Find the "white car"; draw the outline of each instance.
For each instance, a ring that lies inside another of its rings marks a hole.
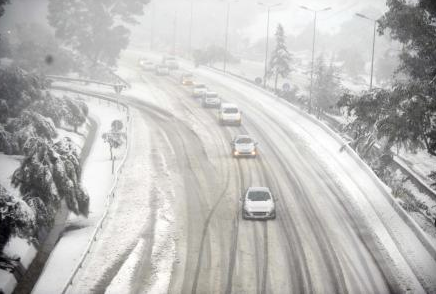
[[[248,135],[239,135],[235,137],[231,143],[232,151],[232,155],[235,157],[256,157],[258,153],[257,148],[257,142],[256,142]]]
[[[249,187],[243,197],[242,216],[245,219],[276,219],[276,213],[275,200],[269,188],[267,187]]]
[[[212,107],[219,108],[221,104],[221,99],[216,92],[208,92],[210,91],[206,92],[202,98],[202,106],[205,107]]]
[[[207,88],[205,84],[199,83],[194,83],[192,90],[192,97],[196,98],[203,97],[203,95],[205,95],[208,89]]]
[[[227,124],[232,125],[236,125],[240,126],[241,124],[242,116],[242,112],[241,112],[236,104],[228,103],[222,103],[220,108],[219,115],[219,121],[221,125],[225,125]]]
[[[167,66],[163,65],[157,65],[156,68],[156,74],[159,75],[169,75],[169,68]]]

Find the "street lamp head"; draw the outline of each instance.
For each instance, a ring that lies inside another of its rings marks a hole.
[[[355,15],[361,18],[368,19],[370,19],[368,17],[360,13],[355,13]]]
[[[326,11],[331,10],[331,7],[328,7],[321,10],[322,11]]]
[[[305,6],[298,6],[301,8],[307,10],[311,10]]]

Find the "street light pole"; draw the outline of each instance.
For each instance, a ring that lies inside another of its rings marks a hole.
[[[267,26],[266,43],[265,56],[264,67],[264,71],[263,84],[264,88],[266,88],[267,70],[268,72],[267,62],[268,58],[269,40],[269,25],[270,13],[270,9],[268,6],[267,17]]]
[[[261,2],[258,2],[259,5],[267,7],[267,24],[266,43],[265,55],[264,68],[263,87],[266,88],[266,83],[268,67],[267,64],[268,60],[269,42],[269,31],[270,13],[270,9],[277,6],[281,5],[283,3],[277,3],[269,5],[265,4]]]
[[[370,18],[360,13],[356,13],[356,16],[373,22],[373,40],[372,49],[371,66],[370,81],[370,85],[369,89],[371,92],[373,85],[373,78],[374,62],[375,46],[377,21],[378,20]]]
[[[153,45],[154,31],[154,25],[155,11],[155,7],[154,3],[152,4],[151,5],[151,9],[150,11],[151,15],[150,20],[151,18],[150,29],[150,51],[154,50],[153,49]]]
[[[176,27],[177,21],[177,10],[175,13],[174,19],[173,36],[173,44],[172,53],[175,57],[176,53],[176,46],[177,30],[177,25]]]
[[[325,8],[320,10],[316,10],[310,9],[305,6],[300,6],[300,8],[307,10],[314,13],[313,37],[312,44],[311,68],[310,86],[309,93],[309,105],[308,109],[309,113],[312,113],[312,102],[313,82],[314,65],[315,49],[316,29],[317,14],[318,12],[327,11],[331,9],[330,7]]]
[[[370,90],[372,90],[373,82],[373,78],[374,62],[375,44],[376,31],[376,27],[377,23],[378,22],[374,21],[373,36],[372,56],[371,63],[371,68],[370,85]]]
[[[224,63],[223,61],[223,71],[225,74],[226,70],[227,58],[228,42],[228,38],[229,20],[230,6],[230,2],[227,2],[227,8],[226,25],[225,42]]]
[[[190,17],[189,34],[189,46],[188,51],[191,56],[192,54],[192,35],[193,17],[193,0],[191,0],[190,9]]]

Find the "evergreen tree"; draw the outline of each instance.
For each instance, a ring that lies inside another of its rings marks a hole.
[[[133,0],[129,1],[107,0],[78,0],[74,1],[66,0],[49,0],[48,11],[48,17],[49,23],[55,28],[55,35],[67,45],[92,61],[96,64],[102,62],[110,65],[114,65],[121,51],[127,47],[130,31],[124,24],[137,24],[135,17],[143,15],[143,8],[150,0]]]
[[[408,77],[406,81],[398,81],[390,90],[383,90],[377,89],[359,96],[345,97],[341,100],[341,105],[348,107],[355,120],[348,126],[355,130],[362,128],[359,124],[363,124],[365,129],[372,128],[372,132],[377,139],[385,138],[387,142],[386,149],[396,144],[412,149],[422,146],[430,155],[436,155],[436,25],[436,6],[433,0],[420,0],[415,3],[408,2],[401,0],[391,0],[387,2],[389,9],[379,21],[379,33],[389,32],[390,36],[403,44],[403,50],[399,56],[400,64],[398,71]],[[367,108],[372,105],[372,109]]]
[[[14,236],[26,237],[33,236],[36,228],[35,216],[33,210],[29,207],[27,203],[17,197],[10,195],[4,187],[0,185],[0,269],[4,269],[12,272],[15,268],[16,264],[14,259],[3,254],[3,250],[11,237]]]
[[[267,76],[269,77],[274,76],[275,80],[274,87],[276,93],[277,90],[278,77],[284,78],[288,77],[289,73],[291,72],[290,63],[292,59],[291,55],[288,51],[286,45],[285,39],[284,30],[281,24],[278,24],[275,35],[276,39],[276,46],[273,52],[269,62],[269,66]]]
[[[103,134],[102,139],[109,145],[110,153],[110,157],[112,161],[114,159],[113,154],[113,149],[115,148],[116,149],[122,146],[126,138],[126,134],[123,132],[121,132],[123,125],[121,121],[119,120],[114,120],[111,124],[111,131]]]
[[[324,60],[324,56],[319,56],[315,62],[314,71],[314,81],[312,87],[312,95],[316,109],[317,109],[318,115],[323,111],[329,111],[338,101],[342,91],[340,81],[337,75],[337,70],[332,63],[327,66]]]

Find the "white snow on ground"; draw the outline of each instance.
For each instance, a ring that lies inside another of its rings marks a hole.
[[[0,289],[1,290],[5,293],[8,294],[8,293],[12,293],[15,288],[17,284],[17,282],[13,274],[3,270],[1,270],[0,273],[0,280],[1,284]]]
[[[20,197],[20,193],[18,189],[12,186],[11,181],[12,175],[16,169],[20,166],[20,161],[23,157],[22,156],[6,155],[4,153],[0,153],[0,163],[1,161],[0,170],[0,185],[1,185],[12,195],[16,197]]]
[[[5,254],[12,257],[20,257],[21,263],[25,269],[27,269],[37,254],[37,250],[34,245],[29,242],[26,239],[18,237],[12,237],[6,245],[4,249]],[[11,178],[13,173],[19,166],[23,156],[19,155],[6,155],[0,152],[0,184],[13,196],[21,198],[21,195],[18,188],[13,187],[11,183]],[[64,137],[70,137],[77,146],[80,151],[88,133],[88,123],[86,123],[78,128],[78,133],[60,128],[56,129],[58,136],[54,141],[56,142]],[[0,272],[0,288],[6,293],[11,293],[16,284],[15,277],[1,269]],[[11,291],[7,290],[14,284]]]
[[[145,261],[144,250],[151,245],[151,262],[150,276],[143,278],[148,281],[138,286],[147,293],[166,293],[169,286],[173,262],[175,257],[175,242],[172,227],[174,216],[172,205],[175,194],[172,181],[172,176],[161,152],[171,153],[169,148],[156,147],[157,139],[153,140],[146,123],[136,110],[132,111],[133,125],[135,136],[132,142],[132,147],[115,191],[117,195],[110,209],[107,220],[104,224],[104,229],[91,251],[91,255],[78,275],[70,292],[75,293],[86,293],[98,285],[102,278],[112,274],[114,263],[123,262],[112,279],[106,291],[110,293],[117,293],[126,292],[136,286],[131,283],[136,272],[141,270],[140,263]],[[150,228],[154,231],[153,244],[150,243],[148,236]],[[122,234],[122,238],[117,241],[117,246],[113,246],[113,237]],[[124,257],[127,252],[129,257]],[[100,252],[105,252],[104,256]]]
[[[171,185],[164,185],[170,190],[166,193],[162,193],[164,197],[160,198],[156,218],[154,243],[152,251],[151,262],[153,270],[151,278],[152,283],[151,287],[146,291],[149,293],[167,293],[169,288],[173,262],[174,262],[176,253],[173,224],[174,220],[173,199],[175,192]],[[171,181],[171,176],[164,158],[161,153],[160,157],[162,165],[164,178],[169,182]]]
[[[36,255],[37,252],[34,246],[28,241],[24,239],[17,237],[13,236],[9,241],[5,247],[3,252],[8,256],[12,256],[16,255],[20,257],[20,260],[24,267],[24,268],[28,268],[28,267]]]
[[[133,280],[133,276],[136,267],[140,260],[142,256],[142,251],[144,250],[144,246],[145,240],[141,238],[138,242],[134,249],[125,262],[105,292],[106,294],[129,293],[131,292],[131,281]]]
[[[399,153],[399,157],[422,179],[429,185],[433,183],[428,176],[432,171],[436,171],[436,157],[429,154],[424,150],[419,150],[415,153],[406,152],[404,149],[401,149]]]
[[[115,119],[121,119],[126,127],[125,113],[117,109],[115,104],[108,105],[106,102],[97,102],[92,98],[85,100],[89,107],[89,115],[98,122],[98,128],[95,137],[95,142],[82,169],[82,185],[90,195],[90,210],[88,219],[71,214],[68,219],[68,225],[74,229],[64,233],[51,254],[38,281],[31,293],[59,293],[66,283],[87,245],[94,230],[96,225],[105,211],[109,193],[114,183],[115,176],[111,174],[111,165],[109,149],[107,145],[102,138],[103,133],[110,130],[110,124]],[[114,152],[117,159],[115,163],[115,171],[126,151],[126,144]]]
[[[393,208],[385,195],[390,191],[386,188],[382,190],[362,167],[362,162],[357,161],[346,152],[340,153],[341,144],[316,123],[308,119],[282,100],[274,99],[249,85],[228,77],[206,70],[198,69],[197,74],[216,80],[239,92],[244,96],[250,97],[251,103],[255,103],[266,112],[272,115],[278,123],[291,129],[301,137],[324,164],[331,174],[332,178],[346,190],[347,201],[354,207],[358,213],[363,215],[372,236],[380,242],[378,250],[382,253],[384,260],[397,271],[397,279],[404,282],[403,289],[410,286],[413,293],[423,292],[420,283],[414,278],[412,271],[416,273],[424,284],[430,289],[436,290],[436,263],[432,257],[414,233]]]

